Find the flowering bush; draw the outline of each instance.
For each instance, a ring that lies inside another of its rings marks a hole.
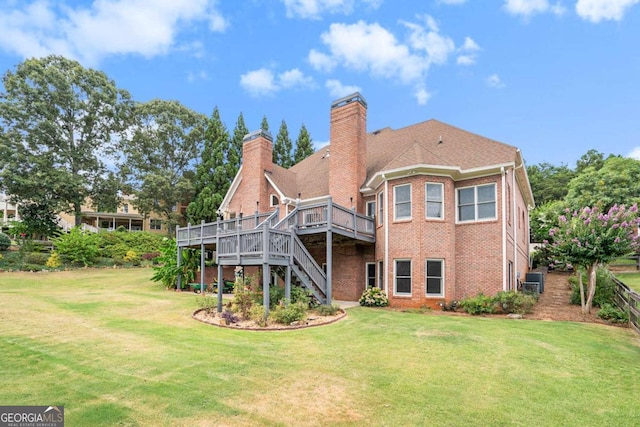
[[[595,291],[596,281],[596,269],[598,265],[607,263],[616,258],[630,254],[639,249],[637,230],[639,222],[637,205],[627,208],[623,205],[614,205],[606,213],[600,211],[598,207],[587,207],[572,213],[568,208],[558,219],[558,226],[549,231],[550,239],[545,241],[551,254],[556,257],[557,262],[574,265],[578,270],[583,269],[588,271],[589,282],[587,291],[585,296],[582,280],[582,274],[578,274],[582,307],[584,313],[590,312]]]
[[[373,307],[384,307],[389,305],[389,301],[387,296],[380,288],[372,287],[365,290],[359,300],[359,304],[362,306]]]
[[[51,268],[53,269],[58,268],[62,265],[62,261],[60,256],[57,252],[53,251],[46,261],[46,267]]]

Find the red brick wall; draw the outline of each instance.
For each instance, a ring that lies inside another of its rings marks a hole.
[[[259,136],[258,138],[251,140],[245,142],[243,146],[243,165],[241,173],[243,179],[229,204],[229,211],[238,214],[241,212],[245,215],[251,215],[255,213],[256,207],[256,202],[259,202],[259,211],[264,212],[269,211],[269,195],[274,192],[264,176],[265,171],[270,173],[272,169],[272,142],[263,137]]]
[[[359,213],[364,213],[363,199],[360,192],[360,188],[364,183],[366,176],[366,107],[359,102],[353,101],[344,105],[331,109],[331,116],[329,170],[329,191],[335,203],[350,208],[353,198],[353,205]]]

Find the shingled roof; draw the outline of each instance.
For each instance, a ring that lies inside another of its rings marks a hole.
[[[379,173],[406,169],[416,166],[428,166],[434,169],[454,170],[469,170],[513,163],[517,161],[517,147],[498,142],[433,119],[396,130],[386,128],[367,134],[367,178],[363,185]],[[329,162],[331,145],[327,145],[312,155],[288,170],[274,166],[271,178],[285,196],[294,200],[300,192],[304,199],[326,196],[329,192]]]

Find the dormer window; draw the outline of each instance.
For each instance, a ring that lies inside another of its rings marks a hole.
[[[277,196],[278,195],[272,194],[270,196],[270,207],[275,207],[279,205],[279,200]]]

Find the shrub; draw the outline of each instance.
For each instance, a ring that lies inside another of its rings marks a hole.
[[[505,313],[512,313],[523,314],[530,313],[537,300],[537,296],[532,294],[520,293],[512,291],[500,291],[495,295],[494,300],[501,311]]]
[[[373,307],[384,307],[389,305],[389,301],[387,296],[380,288],[372,287],[365,290],[359,300],[359,304],[362,306]]]
[[[136,251],[132,250],[128,250],[125,255],[123,259],[125,260],[123,261],[130,263],[134,265],[139,265],[140,263],[140,257]]]
[[[53,269],[59,268],[62,264],[62,261],[60,256],[57,252],[53,251],[45,263],[46,267]]]
[[[196,298],[196,302],[199,308],[204,310],[206,313],[210,313],[214,312],[217,308],[217,300],[214,298],[210,298],[201,296]]]
[[[11,245],[11,240],[6,234],[2,233],[0,233],[0,251],[6,251]]]
[[[340,307],[334,304],[329,305],[327,304],[323,304],[316,307],[315,310],[318,315],[325,316],[333,316],[337,314],[340,310]]]
[[[42,265],[25,263],[20,267],[20,270],[25,271],[40,271],[42,270],[44,266]]]
[[[615,306],[611,304],[607,303],[603,303],[598,312],[597,317],[612,323],[629,323],[629,316],[626,312],[621,310]]]
[[[486,314],[491,314],[496,313],[497,309],[497,304],[492,297],[483,295],[481,292],[478,296],[466,298],[461,300],[459,304],[462,309],[469,314],[475,315]]]
[[[32,252],[27,254],[23,257],[23,262],[27,264],[31,264],[43,266],[45,265],[49,257],[49,255],[45,253],[36,252]]]
[[[593,301],[594,306],[602,307],[603,304],[611,304],[614,302],[615,292],[615,283],[612,274],[607,268],[602,267],[597,269],[596,274],[596,288]],[[572,291],[570,298],[570,303],[576,305],[580,305],[581,303],[578,279],[577,275],[569,277],[569,281]],[[586,292],[588,280],[586,272],[583,275],[583,284]]]
[[[76,226],[68,233],[60,236],[54,239],[55,246],[58,253],[71,262],[88,266],[92,264],[99,253],[99,249],[97,245],[97,238],[95,233],[85,232]]]
[[[275,322],[287,325],[297,321],[301,321],[305,319],[306,315],[307,306],[302,302],[292,303],[287,304],[286,300],[277,305],[274,310],[271,311],[270,316]]]
[[[268,323],[268,317],[264,306],[260,304],[254,304],[251,308],[249,314],[250,319],[252,320],[261,327],[266,327]]]
[[[236,323],[240,320],[239,319],[235,313],[233,311],[229,310],[224,310],[221,316],[225,321],[228,324]]]

